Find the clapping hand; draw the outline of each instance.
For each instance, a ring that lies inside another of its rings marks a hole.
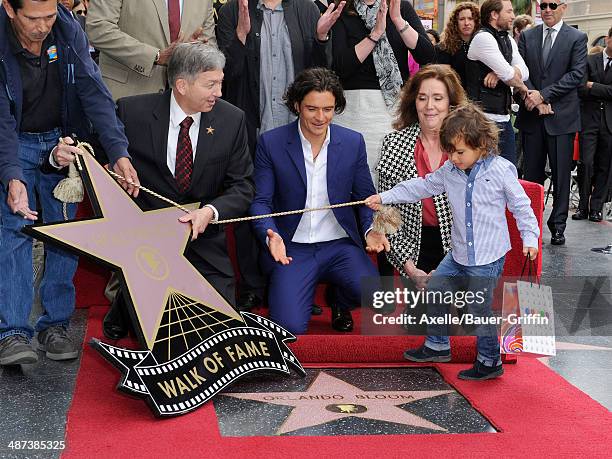
[[[345,1],[341,1],[336,8],[334,1],[330,3],[325,12],[319,19],[317,23],[317,38],[321,41],[327,40],[329,32],[339,17],[346,3]]]
[[[388,8],[386,0],[381,0],[379,9],[377,13],[375,26],[370,33],[370,37],[375,40],[379,40],[381,36],[385,33],[386,29],[387,20],[386,19]]]
[[[244,45],[246,42],[246,38],[250,31],[251,27],[248,5],[248,0],[238,0],[238,22],[236,32],[238,38]]]
[[[389,5],[389,14],[390,18],[394,24],[398,25],[399,24],[404,24],[404,20],[401,15],[401,11],[400,7],[401,3],[401,0],[390,0]],[[386,0],[381,0],[381,6],[385,1]]]

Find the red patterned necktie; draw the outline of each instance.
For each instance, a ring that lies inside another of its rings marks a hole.
[[[193,167],[193,153],[191,140],[189,134],[189,130],[194,121],[189,115],[180,124],[180,129],[177,144],[175,171],[175,177],[179,190],[184,194],[190,186]]]
[[[169,22],[170,38],[172,42],[176,41],[179,35],[181,22],[180,17],[180,0],[168,0],[168,14]]]

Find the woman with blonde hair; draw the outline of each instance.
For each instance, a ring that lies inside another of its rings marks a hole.
[[[456,71],[460,78],[463,85],[465,88],[467,55],[469,44],[474,34],[480,27],[480,11],[477,4],[468,1],[457,4],[451,14],[442,34],[440,44],[436,46],[437,53],[436,62],[440,64],[448,64]]]

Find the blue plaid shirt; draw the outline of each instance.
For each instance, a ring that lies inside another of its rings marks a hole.
[[[515,217],[524,245],[528,247],[538,247],[539,228],[528,197],[518,181],[516,169],[512,163],[501,157],[491,155],[477,161],[469,175],[457,168],[448,160],[437,170],[421,178],[416,178],[401,182],[392,189],[380,194],[383,204],[410,203],[446,192],[453,214],[453,225],[451,233],[452,256],[457,263],[468,266],[485,265],[497,260],[506,254],[511,248],[510,240],[505,212],[506,206]]]

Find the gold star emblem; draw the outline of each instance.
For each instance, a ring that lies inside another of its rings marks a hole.
[[[207,134],[211,135],[213,134],[215,129],[210,126],[207,129]]]
[[[348,405],[337,405],[337,408],[343,413],[352,413],[357,412],[357,410],[356,406],[351,404],[346,404]]]

